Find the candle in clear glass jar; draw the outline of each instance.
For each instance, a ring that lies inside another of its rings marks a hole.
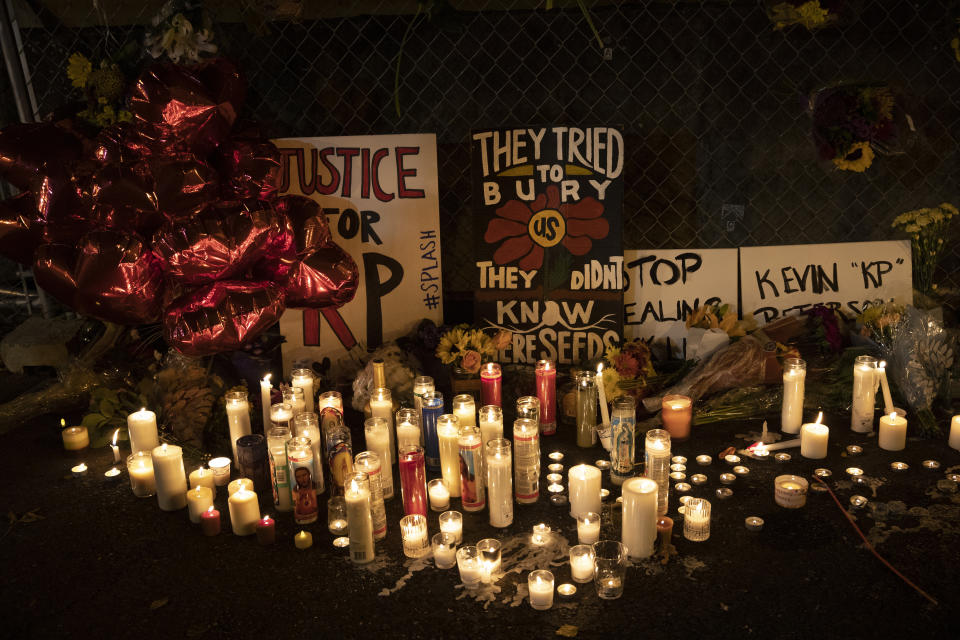
[[[428,502],[426,490],[426,478],[423,448],[416,445],[412,445],[401,449],[399,460],[399,470],[404,511],[407,514],[420,514],[426,516],[428,512]]]
[[[234,461],[236,461],[236,441],[241,437],[252,433],[250,420],[248,399],[246,391],[239,390],[237,391],[230,391],[225,394],[225,407],[228,424],[229,435],[232,448]]]
[[[282,387],[282,403],[290,406],[292,410],[292,416],[294,417],[305,412],[306,403],[303,393],[303,389],[299,387],[291,387]]]
[[[478,426],[460,426],[458,442],[459,450],[460,493],[463,509],[469,512],[482,510],[486,505],[484,482],[483,454],[481,434]]]
[[[269,422],[264,425],[267,430],[270,426],[290,428],[294,414],[293,406],[288,403],[282,402],[271,405],[269,411],[270,418]]]
[[[260,516],[260,511],[256,493],[242,486],[241,488],[228,497],[228,505],[233,533],[239,536],[254,535]]]
[[[493,405],[498,407],[502,407],[502,370],[499,364],[492,362],[488,362],[481,367],[481,399],[483,405]]]
[[[684,522],[684,537],[688,540],[698,542],[707,540],[710,535],[710,527],[711,505],[708,500],[700,498],[693,498],[685,503]]]
[[[479,553],[481,564],[481,580],[485,583],[495,582],[494,577],[498,580],[502,565],[502,545],[499,540],[491,538],[487,538],[479,540],[476,546]]]
[[[396,434],[394,428],[394,414],[392,394],[389,388],[378,388],[373,391],[370,400],[371,417],[378,417],[383,419],[387,422],[388,428],[388,435],[390,439],[390,449],[395,450],[397,445],[396,442]]]
[[[435,564],[438,569],[446,569],[451,568],[456,565],[456,557],[457,541],[453,534],[445,532],[440,532],[433,535],[432,540],[432,547]]]
[[[568,472],[568,479],[570,514],[573,518],[578,518],[587,513],[592,512],[597,513],[601,511],[601,472],[596,466],[581,464],[570,468]]]
[[[286,454],[292,486],[294,521],[298,524],[308,524],[317,521],[319,508],[317,496],[314,486],[314,478],[316,474],[312,442],[309,438],[298,436],[290,438],[286,444]]]
[[[459,423],[461,427],[468,426],[476,426],[476,411],[474,398],[468,394],[460,394],[455,396],[452,400],[453,415],[457,416]]]
[[[203,513],[213,506],[213,490],[206,486],[197,486],[187,492],[186,497],[189,518],[192,523],[199,524]]]
[[[611,415],[611,423],[613,447],[610,453],[611,459],[611,481],[615,484],[622,484],[623,480],[633,474],[635,447],[636,420],[635,415],[636,411],[635,400],[630,396],[622,396],[614,399]]]
[[[540,403],[538,398],[534,396],[524,396],[517,399],[516,406],[516,414],[518,419],[528,419],[534,421],[538,426],[539,431],[540,409]]]
[[[781,416],[781,429],[784,433],[795,434],[799,432],[802,424],[806,368],[806,362],[799,358],[786,358],[783,363],[783,394]]]
[[[404,556],[411,558],[420,558],[429,554],[431,548],[429,542],[427,531],[427,522],[425,516],[419,514],[405,515],[400,521],[400,526]]]
[[[527,418],[519,418],[514,423],[513,432],[514,454],[514,494],[517,502],[521,504],[528,504],[535,503],[539,496],[540,457],[539,432],[537,422]]]
[[[343,412],[343,403],[341,394],[337,391],[333,390],[323,392],[318,398],[317,410],[318,414],[323,408],[330,407],[335,409],[341,413]]]
[[[596,441],[597,409],[597,376],[590,370],[578,372],[576,379],[576,412],[577,426],[576,439],[578,447],[592,447]]]
[[[627,548],[630,559],[643,559],[652,555],[657,535],[657,504],[658,484],[651,479],[646,477],[636,477],[625,480],[622,487],[622,543]]]
[[[61,432],[61,436],[65,451],[78,451],[87,448],[90,442],[88,428],[81,426],[73,426],[71,427],[63,428]],[[65,421],[61,418],[61,427],[65,426]]]
[[[592,544],[579,544],[570,548],[569,554],[571,569],[571,576],[574,581],[580,583],[587,583],[593,580],[595,568],[595,561],[594,552]]]
[[[455,536],[457,544],[462,543],[462,514],[458,511],[447,511],[441,514],[438,519],[440,530],[451,534]]]
[[[867,433],[873,431],[873,425],[876,387],[878,382],[877,373],[877,359],[870,356],[862,355],[856,357],[854,365],[851,416],[851,428],[854,432]]]
[[[658,515],[664,515],[668,512],[669,470],[671,451],[671,436],[665,429],[654,429],[647,432],[645,438],[645,475],[655,481],[658,487]]]
[[[449,510],[450,494],[442,479],[433,479],[428,482],[427,489],[431,510],[438,512]]]
[[[387,532],[387,523],[382,489],[383,467],[376,453],[368,450],[357,454],[354,461],[354,467],[357,472],[367,474],[371,495],[371,514],[373,526],[373,535],[375,540],[383,539]]]
[[[540,430],[545,435],[555,434],[557,425],[556,410],[557,405],[556,398],[556,386],[557,370],[554,361],[547,359],[537,361],[535,372],[536,394],[540,404]]]
[[[140,451],[132,454],[127,457],[127,467],[130,479],[131,487],[133,494],[137,497],[149,497],[154,495],[156,490],[156,484],[153,470],[152,455],[150,452]]]
[[[489,509],[489,521],[492,526],[500,528],[509,526],[513,521],[513,486],[511,444],[508,440],[501,438],[495,438],[486,443],[486,460],[487,486]]]
[[[907,419],[893,412],[888,415],[884,415],[879,419],[878,446],[882,449],[890,451],[899,451],[905,448],[906,435],[908,423]]]
[[[673,440],[682,441],[689,437],[692,418],[692,399],[686,396],[673,394],[662,397],[661,416],[664,428],[670,435]]]
[[[290,512],[293,508],[293,502],[290,481],[289,468],[286,450],[286,443],[292,436],[291,429],[282,427],[272,427],[268,430],[267,443],[272,483],[274,508],[280,512]]]
[[[396,429],[397,453],[399,453],[399,449],[405,446],[412,445],[422,445],[423,440],[420,427],[420,414],[419,410],[407,408],[401,408],[396,413],[395,417]],[[395,461],[397,456],[391,457]]]
[[[442,393],[435,391],[421,393],[421,429],[424,446],[425,462],[432,468],[439,468],[441,463],[437,427],[437,420],[443,413],[443,398]]]
[[[347,507],[347,514],[349,533],[350,558],[354,563],[361,564],[371,562],[374,558],[373,524],[371,510],[371,493],[367,476],[363,473],[352,473],[345,480],[345,492],[344,497]]]
[[[473,589],[480,585],[482,577],[482,564],[477,546],[467,545],[458,549],[456,554],[458,567],[461,581],[467,589]]]
[[[493,405],[486,405],[481,408],[479,412],[479,425],[484,446],[493,439],[503,438],[503,422],[502,407]]]
[[[413,393],[414,409],[417,419],[416,423],[418,426],[422,424],[422,401],[424,394],[435,391],[435,386],[433,378],[429,376],[418,376],[414,378],[413,389]],[[420,446],[425,446],[422,433],[421,434]]]
[[[580,515],[577,519],[577,531],[579,543],[583,545],[591,545],[599,540],[600,530],[600,517],[599,513],[593,512],[588,512]]]
[[[182,458],[182,449],[178,446],[165,443],[152,449],[152,461],[156,485],[156,493],[160,510],[171,511],[182,509],[186,506],[186,493],[188,485]]]
[[[127,419],[128,433],[132,453],[140,451],[151,451],[160,444],[157,429],[156,414],[143,408],[141,410],[128,415]]]
[[[314,412],[314,375],[312,370],[305,368],[292,369],[291,376],[291,385],[297,388],[301,388],[305,404],[304,411],[310,413]]]
[[[554,576],[550,571],[544,570],[535,570],[530,573],[528,577],[528,590],[531,607],[536,610],[546,610],[552,608],[554,587]]]
[[[292,421],[292,435],[309,438],[313,452],[313,463],[314,467],[313,482],[315,492],[318,496],[326,491],[323,462],[324,457],[323,446],[323,438],[321,434],[319,419],[316,413],[303,413],[294,417]]]
[[[381,472],[383,497],[386,500],[392,498],[394,492],[392,470],[392,459],[394,458],[388,432],[388,423],[380,417],[371,417],[366,420],[364,424],[365,438],[367,449],[376,453],[382,468]],[[399,428],[398,430],[398,445],[399,443]]]
[[[443,481],[452,497],[460,497],[461,493],[460,478],[459,441],[459,420],[454,414],[444,414],[438,417],[436,430],[439,443],[440,464]]]

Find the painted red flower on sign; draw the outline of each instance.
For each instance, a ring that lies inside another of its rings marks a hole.
[[[576,202],[561,204],[558,186],[551,185],[531,202],[510,200],[496,210],[496,215],[488,224],[484,239],[489,244],[501,243],[494,253],[493,260],[498,266],[519,260],[518,266],[525,271],[542,268],[545,248],[561,243],[572,255],[581,256],[587,254],[592,246],[592,241],[604,238],[609,234],[609,223],[603,216],[604,208],[602,203],[590,196]]]

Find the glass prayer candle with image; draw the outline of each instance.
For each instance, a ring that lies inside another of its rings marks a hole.
[[[497,363],[489,362],[481,366],[481,401],[483,405],[490,405],[502,407],[502,373],[501,366]]]
[[[633,397],[624,395],[614,400],[610,418],[612,431],[613,447],[610,452],[611,462],[611,481],[615,484],[622,484],[624,480],[633,475],[635,449],[636,405]]]
[[[324,445],[331,495],[344,495],[344,489],[346,478],[353,473],[353,453],[352,438],[350,430],[343,422],[342,414],[335,409],[328,407],[322,409],[319,417]]]
[[[867,433],[873,431],[873,425],[876,388],[879,380],[877,374],[878,363],[876,358],[866,355],[856,356],[854,364],[851,416],[851,428],[854,432]]]
[[[294,417],[305,412],[306,403],[302,387],[282,387],[282,403],[290,406],[292,410],[292,416]]]
[[[250,409],[247,392],[240,390],[235,391],[228,391],[224,396],[229,435],[233,454],[233,459],[236,460],[236,441],[241,437],[252,433],[250,418]]]
[[[486,472],[487,498],[489,505],[489,521],[491,526],[501,528],[509,526],[513,521],[513,482],[511,445],[510,441],[503,438],[495,438],[486,443],[486,457],[485,462]]]
[[[578,373],[576,377],[576,414],[577,426],[576,439],[578,447],[592,447],[596,441],[597,411],[598,402],[596,381],[597,376],[592,370],[585,370]]]
[[[387,523],[382,486],[383,467],[377,454],[371,451],[365,451],[357,454],[354,461],[354,469],[359,473],[365,473],[368,478],[371,495],[371,513],[374,539],[379,540],[385,538],[387,531]]]
[[[426,486],[426,475],[423,449],[417,445],[411,445],[401,449],[399,461],[399,470],[404,511],[407,515],[418,514],[426,516],[428,512],[428,502]]]
[[[673,440],[680,441],[686,440],[689,436],[692,419],[692,400],[687,396],[672,394],[663,396],[661,407],[661,417],[664,428],[670,435]]]
[[[487,405],[482,407],[479,412],[479,426],[484,445],[495,439],[503,438],[503,416],[501,406]]]
[[[388,431],[388,423],[381,417],[372,417],[365,420],[364,425],[365,440],[367,449],[375,453],[382,467],[381,472],[381,478],[383,497],[386,501],[392,498],[394,492],[392,470],[392,461],[395,457],[392,453]]]
[[[443,414],[437,418],[437,436],[439,444],[440,464],[443,481],[451,496],[460,498],[461,492],[460,479],[459,438],[460,427],[458,418],[453,414]]]
[[[374,558],[374,548],[373,525],[371,510],[371,495],[368,476],[364,473],[351,473],[344,480],[344,500],[346,504],[349,535],[349,544],[351,561],[357,564],[363,564],[371,562]]]
[[[437,428],[437,420],[443,414],[444,404],[442,393],[436,391],[432,391],[421,394],[421,427],[426,464],[433,468],[439,468],[441,463],[440,459],[439,442]]]
[[[286,445],[286,453],[289,469],[289,476],[292,480],[292,493],[294,508],[294,521],[298,524],[308,524],[316,521],[318,516],[318,502],[313,480],[316,473],[312,443],[309,438],[298,436],[289,439]]]
[[[305,412],[293,418],[292,423],[292,435],[309,438],[312,444],[315,473],[313,478],[315,492],[319,495],[325,492],[325,484],[323,460],[323,439],[321,433],[319,419],[317,414]]]
[[[645,475],[655,481],[658,487],[658,514],[663,515],[667,513],[668,509],[669,481],[669,472],[671,453],[671,436],[665,429],[654,429],[647,432],[645,438]]]
[[[476,426],[476,410],[474,398],[469,394],[458,394],[452,400],[452,404],[453,414],[457,416],[460,426]]]
[[[143,451],[139,451],[131,454],[127,458],[127,467],[132,491],[135,496],[140,498],[153,496],[156,491],[156,485],[153,468],[152,456],[150,452]]]
[[[292,434],[290,428],[278,427],[271,427],[268,431],[267,439],[273,495],[273,501],[275,509],[280,512],[290,512],[293,508],[292,493],[290,483],[289,469],[286,452],[286,445]]]
[[[423,439],[420,427],[420,412],[418,409],[402,408],[395,413],[397,455],[401,447],[412,445],[416,445],[423,446]],[[395,454],[392,458],[395,462],[397,458]]]
[[[536,421],[526,418],[519,418],[514,423],[513,432],[514,454],[514,494],[517,502],[521,504],[528,504],[535,503],[539,496],[540,459],[539,430]]]
[[[795,434],[799,432],[803,421],[803,407],[805,392],[806,362],[799,358],[786,358],[783,363],[783,394],[781,416],[781,429],[784,433]]]
[[[307,368],[294,368],[291,373],[291,387],[300,389],[305,403],[304,411],[310,413],[314,412],[314,381],[315,377],[312,370]]]
[[[459,458],[460,492],[463,509],[469,512],[482,510],[486,505],[484,478],[482,439],[478,426],[461,426],[459,433]]]
[[[539,425],[542,435],[553,435],[556,431],[557,424],[556,413],[556,389],[557,369],[553,360],[546,359],[537,361],[535,372],[536,394],[540,404]]]

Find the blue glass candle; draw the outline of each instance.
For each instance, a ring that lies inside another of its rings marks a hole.
[[[422,406],[422,430],[424,442],[426,465],[432,468],[439,468],[440,464],[439,442],[437,430],[437,419],[444,411],[443,393],[435,391],[424,393],[421,398]]]

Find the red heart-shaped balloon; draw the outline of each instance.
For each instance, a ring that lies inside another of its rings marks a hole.
[[[218,147],[213,162],[220,172],[223,195],[228,199],[242,199],[255,198],[265,200],[274,200],[279,184],[281,167],[279,151],[274,144],[264,137],[260,136],[255,129],[241,134],[232,136]]]
[[[315,250],[294,264],[288,275],[284,288],[288,307],[293,308],[309,308],[340,307],[354,298],[359,280],[359,270],[353,258],[336,244],[331,243]]]
[[[80,205],[80,199],[72,180],[73,167],[83,154],[83,141],[75,133],[49,122],[42,123],[15,124],[4,127],[0,133],[0,175],[20,189],[32,193],[39,219],[45,220],[54,217],[64,218],[72,214]]]
[[[23,192],[0,203],[0,254],[24,265],[32,264],[35,249],[42,243],[39,230],[40,224],[36,218],[37,214],[33,194],[29,192]]]

